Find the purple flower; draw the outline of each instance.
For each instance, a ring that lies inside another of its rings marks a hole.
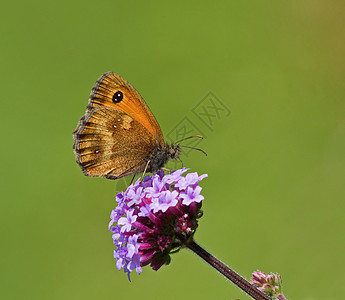
[[[162,180],[161,179],[159,175],[155,174],[152,178],[152,187],[150,186],[145,188],[145,192],[146,192],[148,197],[158,197],[165,184],[166,183]]]
[[[138,187],[135,192],[134,189],[130,189],[127,194],[127,198],[132,200],[128,202],[128,206],[132,206],[134,204],[138,204],[142,201],[141,200],[143,189],[143,187]]]
[[[198,182],[209,175],[205,174],[204,174],[200,176],[195,172],[193,173],[189,173],[185,176],[187,177],[183,177],[176,183],[176,187],[177,187],[181,190],[185,189],[189,186],[193,186],[198,184]]]
[[[123,217],[119,218],[118,223],[117,221],[118,225],[122,225],[121,230],[122,233],[126,231],[130,231],[132,227],[132,223],[135,222],[135,221],[137,217],[135,214],[133,217],[134,209],[133,209],[126,211],[126,217]]]
[[[202,215],[201,208],[204,197],[200,194],[201,188],[198,184],[207,174],[199,176],[196,172],[181,176],[189,169],[183,168],[164,176],[164,172],[160,171],[151,177],[146,176],[143,181],[138,180],[129,186],[125,192],[118,193],[116,197],[117,207],[111,212],[109,226],[115,247],[114,254],[116,261],[116,268],[125,270],[130,280],[130,273],[135,269],[139,275],[143,266],[150,265],[154,270],[158,270],[163,264],[170,264],[170,254],[179,250],[186,242],[192,238],[198,225],[198,219]]]
[[[180,195],[182,199],[183,199],[182,204],[186,205],[190,205],[193,202],[200,203],[204,198],[200,193],[202,189],[200,186],[196,186],[196,187],[194,190],[191,186],[187,187],[186,193],[183,193]]]
[[[164,213],[166,212],[169,207],[174,206],[178,203],[178,200],[176,199],[178,195],[178,192],[176,191],[172,191],[166,190],[168,191],[162,191],[160,194],[158,198],[153,198],[152,201],[150,208],[152,209],[154,213],[161,211]]]
[[[148,204],[144,205],[146,206],[141,206],[140,208],[140,212],[138,214],[139,217],[145,217],[149,216],[150,210],[150,205]]]
[[[181,179],[185,179],[181,175],[190,169],[184,168],[183,168],[181,169],[176,170],[165,176],[166,180],[167,183],[170,184],[173,182],[177,182]]]
[[[129,236],[128,240],[127,251],[127,258],[132,258],[134,254],[138,253],[139,249],[139,244],[137,243],[138,237],[138,235],[132,235],[134,236]]]

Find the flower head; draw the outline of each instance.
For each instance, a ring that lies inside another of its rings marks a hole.
[[[152,176],[146,176],[143,181],[139,180],[129,186],[126,191],[116,195],[117,206],[111,213],[110,217],[109,230],[113,233],[112,237],[115,245],[114,256],[116,260],[116,266],[119,270],[123,268],[130,280],[130,273],[135,269],[139,275],[142,271],[141,266],[149,265],[156,271],[164,264],[170,264],[170,254],[177,251],[184,246],[186,242],[192,239],[198,224],[198,220],[202,215],[201,207],[204,197],[200,194],[201,188],[198,184],[207,174],[199,176],[196,172],[182,176],[188,169],[183,168],[164,176],[164,172],[160,171]]]
[[[253,285],[273,299],[277,299],[277,298],[281,293],[282,285],[282,281],[280,276],[277,272],[277,274],[272,273],[266,274],[258,270],[258,271],[253,272],[252,275],[251,284]]]

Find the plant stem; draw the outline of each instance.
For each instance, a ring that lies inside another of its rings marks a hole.
[[[191,250],[203,259],[213,267],[245,292],[254,299],[259,300],[271,300],[271,298],[259,290],[254,286],[249,283],[248,281],[232,270],[227,266],[200,246],[193,240],[191,242],[187,242],[185,245]]]

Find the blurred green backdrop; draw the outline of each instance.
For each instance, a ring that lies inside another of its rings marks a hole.
[[[186,116],[208,137],[199,146],[209,153],[206,158],[196,151],[183,159],[185,165],[201,173],[208,173],[210,177],[202,182],[204,196],[204,214],[195,238],[200,244],[249,279],[252,271],[278,272],[282,275],[285,295],[290,299],[345,299],[344,275],[345,145],[345,3],[341,1],[303,0],[287,1],[64,1],[56,1],[15,1],[2,3],[1,40],[2,126],[4,130],[1,151],[2,162],[1,239],[1,299],[147,299],[250,299],[187,249],[172,256],[172,263],[156,272],[147,267],[129,283],[125,275],[115,268],[111,235],[107,230],[110,212],[115,205],[116,182],[104,179],[85,177],[76,163],[72,148],[72,133],[85,110],[92,86],[101,74],[111,70],[121,75],[135,86],[153,111],[165,134]],[[191,111],[210,91],[231,110],[230,116],[216,119],[211,132]]]

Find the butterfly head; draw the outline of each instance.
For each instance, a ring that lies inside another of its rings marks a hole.
[[[180,156],[181,150],[181,146],[178,144],[170,144],[172,145],[166,144],[166,150],[168,157],[168,159],[176,159]]]

